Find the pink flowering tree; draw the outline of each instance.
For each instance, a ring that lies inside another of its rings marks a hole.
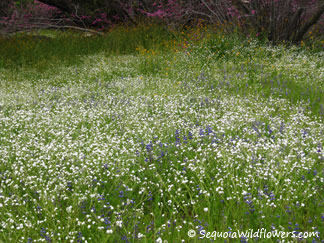
[[[58,19],[55,18],[60,14],[60,10],[52,6],[46,5],[36,0],[31,1],[19,2],[12,1],[8,1],[7,10],[5,15],[0,17],[0,26],[3,33],[11,33],[24,30],[35,29],[41,29],[42,27],[57,24]]]
[[[100,34],[102,33],[85,27],[91,25],[96,27],[96,29],[102,29],[102,26],[110,23],[105,13],[100,13],[94,16],[88,15],[83,15],[79,13],[79,8],[77,5],[74,11],[70,13],[51,5],[46,4],[37,0],[31,0],[17,1],[9,0],[6,5],[6,10],[0,17],[0,34],[5,35],[16,32],[23,31],[27,31],[37,29],[46,29],[50,28],[61,29],[71,28]]]
[[[278,43],[284,41],[298,43],[302,40],[307,32],[315,25],[321,25],[322,32],[324,28],[323,24],[324,14],[324,0],[188,0],[184,1],[180,0],[170,0],[160,1],[162,0],[151,3],[150,7],[140,10],[149,18],[153,18],[162,20],[168,24],[185,24],[192,20],[199,19],[204,19],[212,24],[221,23],[228,27],[238,27],[247,35],[252,33],[257,36],[262,35],[273,43]]]

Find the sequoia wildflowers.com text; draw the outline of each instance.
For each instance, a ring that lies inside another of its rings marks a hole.
[[[225,238],[223,239],[230,238],[261,238],[259,239],[266,238],[302,238],[319,237],[319,232],[298,232],[294,231],[288,232],[275,230],[271,231],[267,231],[267,230],[263,228],[256,230],[252,229],[243,231],[237,230],[238,231],[220,232],[214,231],[210,232],[204,231],[206,230],[199,231],[197,236],[195,230],[189,230],[187,235],[191,238],[196,237],[196,236],[200,239],[206,238],[207,239],[212,239],[216,240],[218,238]]]

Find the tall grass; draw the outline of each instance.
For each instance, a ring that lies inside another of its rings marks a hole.
[[[12,68],[17,69],[24,67],[40,69],[50,67],[54,64],[70,65],[74,65],[79,63],[81,59],[78,57],[103,52],[107,55],[120,55],[133,54],[136,52],[136,48],[140,46],[147,49],[165,50],[164,42],[169,42],[175,36],[163,26],[153,25],[142,25],[135,27],[116,27],[103,36],[90,35],[74,32],[52,32],[51,37],[42,34],[42,31],[27,35],[23,34],[18,34],[12,37],[1,39],[0,52],[0,63],[2,68]]]

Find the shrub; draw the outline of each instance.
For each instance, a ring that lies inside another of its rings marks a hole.
[[[18,29],[31,27],[36,23],[41,27],[43,23],[47,24],[52,15],[59,9],[66,14],[65,21],[70,20],[74,24],[86,28],[94,28],[102,30],[110,28],[114,24],[120,22],[131,22],[137,24],[144,19],[159,21],[171,26],[182,27],[188,25],[194,25],[198,23],[197,19],[202,19],[211,24],[222,24],[222,28],[229,27],[238,29],[247,34],[253,33],[257,35],[264,35],[270,42],[277,43],[284,41],[299,43],[310,29],[317,23],[323,23],[324,0],[143,0],[65,0],[42,0],[31,2],[25,0],[26,4],[18,6],[11,4],[15,1],[11,0],[10,4],[1,4],[6,6],[4,9],[10,10],[10,14],[6,17],[2,17],[0,25]],[[56,7],[51,9],[47,4]],[[0,14],[4,15],[3,10]]]
[[[29,1],[23,4],[21,3],[18,4],[13,1],[9,1],[6,10],[5,14],[0,19],[0,27],[4,33],[10,33],[19,31],[23,30],[34,29],[36,28],[39,29],[49,25],[53,24],[58,21],[54,18],[61,12],[57,8],[47,5],[36,0],[32,2]]]

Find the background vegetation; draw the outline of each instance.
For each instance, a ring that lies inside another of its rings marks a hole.
[[[46,0],[34,1],[26,0],[16,1],[12,0],[1,3],[0,22],[0,29],[3,34],[24,30],[48,28],[64,29],[68,28],[81,29],[87,31],[101,30],[101,31],[109,29],[117,23],[131,23],[135,25],[142,21],[153,20],[179,29],[189,26],[195,26],[202,20],[207,23],[223,25],[232,30],[237,30],[247,35],[252,33],[265,38],[274,43],[278,43],[283,41],[299,43],[310,30],[316,36],[323,35],[323,20],[324,4],[323,0],[250,0],[246,1],[240,0],[194,0],[186,1],[178,0],[158,1],[148,0],[144,1],[130,0],[99,0],[93,1],[71,0]]]

